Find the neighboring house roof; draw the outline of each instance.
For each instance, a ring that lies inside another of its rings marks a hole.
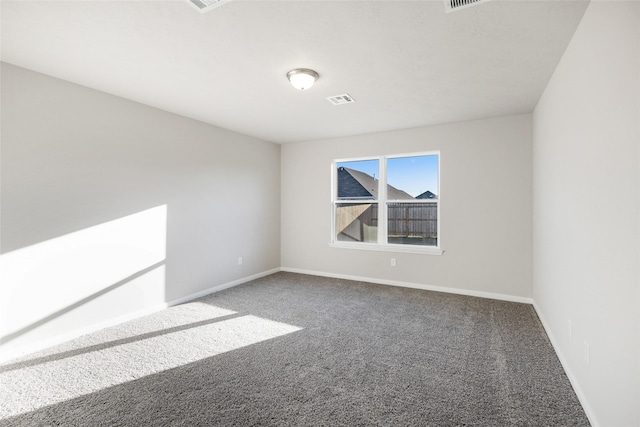
[[[423,193],[417,196],[416,199],[437,199],[437,195],[428,190]]]
[[[377,196],[377,181],[372,177],[364,173],[343,167],[338,167],[338,198],[345,199],[375,199]],[[364,185],[361,181],[365,181]],[[357,176],[360,180],[356,178]]]
[[[378,198],[378,180],[365,173],[344,167],[338,167],[338,199],[365,199],[372,200]],[[411,195],[390,185],[387,185],[387,198],[391,200],[410,199],[414,199]]]

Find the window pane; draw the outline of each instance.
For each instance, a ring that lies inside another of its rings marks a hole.
[[[379,160],[365,160],[363,161],[341,162],[337,163],[337,194],[339,200],[353,199],[374,200],[378,199],[378,186],[379,168]]]
[[[387,168],[388,200],[398,200],[411,198],[424,199],[438,199],[438,154],[431,155],[391,158],[387,160]]]
[[[364,242],[369,242],[373,243],[377,242],[378,207],[377,203],[336,203],[336,241]]]
[[[438,210],[437,206],[437,202],[433,203],[388,203],[388,243],[393,244],[405,244],[431,246],[437,246],[437,214]]]

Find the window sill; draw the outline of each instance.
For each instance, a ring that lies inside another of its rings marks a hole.
[[[397,245],[389,244],[385,245],[368,243],[358,243],[336,242],[332,242],[328,245],[334,248],[379,251],[385,252],[406,253],[411,253],[433,255],[441,255],[445,252],[437,247],[420,247],[408,245]]]

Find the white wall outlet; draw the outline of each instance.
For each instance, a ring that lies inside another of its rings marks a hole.
[[[589,366],[590,364],[590,347],[589,343],[585,341],[584,344],[584,357],[586,365]]]
[[[389,264],[393,267],[395,267],[397,265],[396,258],[391,258],[391,263]]]
[[[243,257],[238,257],[237,265],[238,263],[238,265],[242,265],[243,263]]]
[[[568,332],[569,340],[572,340],[573,336],[572,321],[570,320],[568,320]]]

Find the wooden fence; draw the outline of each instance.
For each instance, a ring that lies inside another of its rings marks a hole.
[[[437,202],[430,203],[388,203],[388,237],[391,239],[406,238],[437,239],[438,230],[437,215],[438,211]],[[377,228],[379,215],[377,204],[346,204],[338,206],[336,214],[336,230],[340,240],[341,233],[346,240],[367,241],[365,229],[369,227]]]
[[[431,238],[436,238],[438,229],[437,222],[437,215],[438,211],[437,207],[437,203],[393,203],[388,205],[388,237],[408,237]]]

